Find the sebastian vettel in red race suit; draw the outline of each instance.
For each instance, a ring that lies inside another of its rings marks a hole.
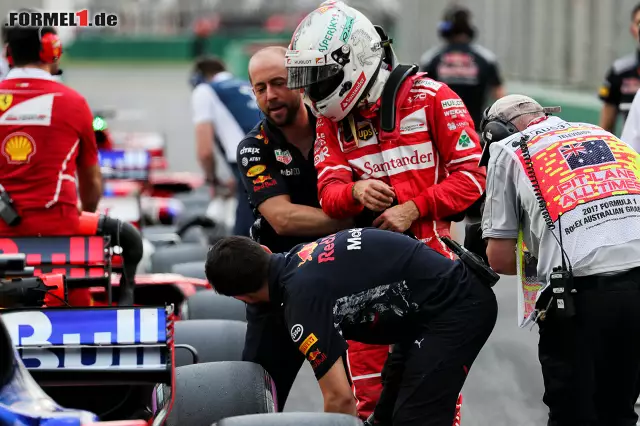
[[[434,81],[413,67],[399,65],[384,31],[374,25],[360,12],[339,2],[329,1],[313,12],[300,24],[294,35],[286,60],[290,89],[303,88],[305,100],[319,117],[314,151],[320,203],[325,214],[337,219],[356,217],[360,226],[370,226],[411,235],[445,256],[454,257],[439,237],[450,236],[451,221],[464,219],[465,212],[482,197],[485,187],[486,170],[477,166],[481,153],[480,142],[471,117],[462,101],[447,85]],[[349,342],[350,367],[361,418],[372,412],[378,401],[382,387],[381,373],[390,348]],[[459,423],[459,410],[455,411],[455,421]]]

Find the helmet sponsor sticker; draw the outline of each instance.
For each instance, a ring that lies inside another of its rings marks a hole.
[[[319,47],[319,51],[323,52],[327,51],[335,33],[337,32],[338,19],[339,15],[338,13],[334,13],[331,18],[324,37],[321,41]]]
[[[345,98],[341,102],[341,106],[343,112],[353,103],[357,96],[359,92],[363,87],[366,81],[366,77],[363,71],[359,76],[352,88],[347,94]]]
[[[343,30],[339,39],[344,43],[347,43],[351,34],[353,28],[354,18],[350,17],[347,17],[347,21],[346,22]]]

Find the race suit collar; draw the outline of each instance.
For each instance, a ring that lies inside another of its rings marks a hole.
[[[282,287],[280,283],[282,273],[286,266],[286,254],[282,253],[272,254],[270,260],[269,267],[268,280],[270,303],[279,305],[283,302],[282,297]]]
[[[38,79],[55,80],[54,76],[53,76],[48,72],[38,68],[29,68],[17,67],[11,69],[7,75],[5,79]]]

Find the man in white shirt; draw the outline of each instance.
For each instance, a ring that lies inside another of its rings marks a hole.
[[[497,101],[485,114],[480,129],[485,145],[480,165],[487,165],[486,201],[482,221],[483,237],[488,240],[487,255],[490,265],[496,272],[507,275],[522,274],[522,267],[516,253],[521,251],[520,238],[537,261],[537,281],[545,286],[541,293],[532,286],[519,285],[519,300],[533,300],[535,307],[526,320],[536,320],[540,328],[539,355],[545,387],[544,402],[549,408],[549,426],[590,425],[635,425],[639,420],[633,406],[640,392],[636,382],[640,372],[640,206],[640,178],[636,168],[640,155],[603,128],[591,124],[570,122],[546,115],[552,111],[527,96],[509,95]]]
[[[191,81],[194,88],[192,95],[192,111],[195,130],[197,156],[208,183],[216,186],[220,181],[216,172],[214,142],[216,142],[224,154],[227,163],[234,174],[236,181],[242,182],[236,162],[236,153],[237,147],[244,137],[260,120],[260,114],[250,83],[236,78],[228,72],[222,61],[215,57],[202,57],[196,61]],[[233,234],[248,236],[254,218],[244,186],[241,184],[236,186],[238,206],[236,212],[236,222]]]

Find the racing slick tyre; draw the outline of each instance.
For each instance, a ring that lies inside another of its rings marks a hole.
[[[217,319],[241,321],[246,322],[246,307],[244,303],[233,298],[222,296],[211,290],[203,290],[187,298],[183,303],[181,307],[181,320]]]
[[[142,234],[144,238],[153,244],[155,248],[180,244],[182,242],[179,236],[177,235],[175,226],[167,225],[154,225],[150,226],[142,227]]]
[[[324,413],[298,413],[293,412],[289,413],[283,413],[261,414],[248,415],[226,418],[219,421],[211,426],[297,426],[306,424],[316,426],[362,426],[363,422],[356,417],[344,414]]]
[[[176,321],[175,326],[175,345],[188,345],[196,349],[198,363],[202,363],[226,361],[241,361],[244,346],[247,324],[239,321],[219,320],[194,320],[190,321]],[[175,360],[176,366],[195,364],[193,354],[185,348],[177,347],[175,354]]]
[[[200,261],[204,262],[208,251],[208,247],[200,244],[189,243],[181,244],[180,245],[157,248],[151,259],[153,273],[171,273],[173,265],[181,263],[196,261]]]
[[[176,383],[174,391],[175,399],[173,407],[166,421],[166,426],[210,426],[214,423],[224,418],[249,414],[272,413],[276,411],[275,402],[275,387],[268,373],[258,364],[247,362],[216,362],[183,366],[176,368]],[[168,390],[163,386],[155,393],[156,405],[162,407],[167,401]]]
[[[206,279],[205,269],[204,262],[187,262],[173,265],[172,270],[173,273],[185,276],[185,277],[202,279]]]
[[[178,194],[174,197],[182,203],[184,207],[183,214],[178,216],[176,219],[176,222],[182,221],[185,216],[200,215],[205,215],[210,202],[211,202],[211,197],[209,194],[191,193],[186,194]]]
[[[181,237],[182,243],[197,243],[203,245],[208,245],[209,238],[206,231],[203,227],[199,226],[194,226],[187,229]]]

